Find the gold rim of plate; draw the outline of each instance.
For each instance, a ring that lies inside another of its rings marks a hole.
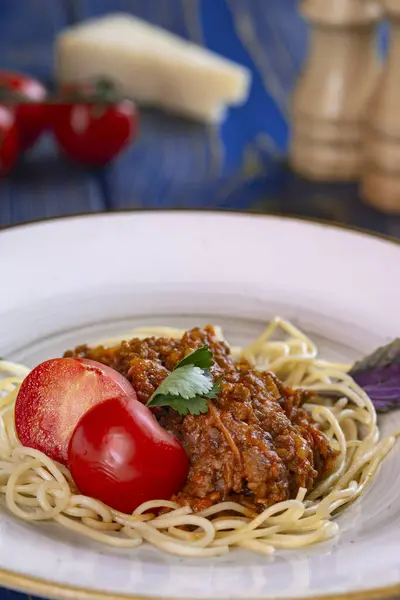
[[[25,576],[17,573],[0,569],[0,585],[20,592],[37,596],[50,598],[56,600],[183,600],[183,597],[158,597],[152,596],[117,594],[110,592],[103,592],[87,588],[75,587],[63,584],[52,583],[43,579]],[[400,595],[400,584],[396,584],[391,586],[375,588],[367,590],[345,593],[301,597],[281,598],[278,600],[381,600],[394,599]],[[254,600],[266,600],[266,597],[261,597]],[[195,599],[185,599],[188,600],[197,600]]]
[[[62,584],[54,583],[43,579],[27,576],[7,570],[0,569],[0,585],[28,594],[52,598],[59,600],[181,600],[181,598],[173,597],[166,598],[151,596],[118,594]],[[390,236],[334,221],[283,214],[274,212],[207,209],[208,210],[188,209],[134,209],[108,212],[93,213],[87,212],[71,215],[34,220],[26,223],[0,227],[0,232],[20,227],[26,227],[34,224],[71,219],[82,217],[103,217],[115,214],[149,213],[162,214],[171,212],[190,213],[216,213],[220,214],[253,216],[257,218],[266,218],[273,217],[331,227],[365,235],[369,237],[400,245],[400,240]],[[292,598],[283,598],[279,600],[386,600],[400,596],[400,583],[393,585],[346,593],[330,594]],[[266,600],[266,597],[260,598],[254,600]]]

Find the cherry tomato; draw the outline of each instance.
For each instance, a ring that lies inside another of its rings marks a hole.
[[[18,393],[15,408],[15,422],[17,434],[22,444],[42,451],[51,458],[66,465],[68,457],[68,443],[76,425],[82,415],[93,406],[115,396],[122,396],[136,401],[136,394],[130,383],[121,375],[109,367],[88,359],[56,358],[45,362],[36,367],[24,380]]]
[[[29,148],[36,142],[39,136],[45,129],[48,123],[48,110],[44,102],[47,96],[47,89],[36,79],[26,75],[5,71],[0,71],[0,102],[15,110],[17,124],[19,129],[21,145],[22,150]]]
[[[6,175],[13,167],[19,155],[20,147],[19,133],[16,126],[14,114],[7,107],[0,106],[0,177]]]
[[[62,150],[72,159],[87,165],[100,166],[109,162],[119,154],[136,136],[138,125],[138,113],[133,101],[119,98],[112,87],[102,81],[95,85],[68,86],[61,91],[59,102],[52,107],[52,126],[54,134]]]
[[[130,402],[123,398],[118,397],[94,406],[81,417],[71,438],[68,455],[68,463],[73,479],[81,493],[96,498],[115,509],[125,513],[130,513],[143,502],[156,499],[169,499],[183,487],[187,478],[189,463],[187,455],[180,443],[172,434],[161,427],[149,409],[138,401]]]

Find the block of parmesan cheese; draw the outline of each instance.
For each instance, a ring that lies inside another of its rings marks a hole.
[[[248,96],[251,77],[248,69],[227,59],[183,39],[169,32],[130,15],[118,13],[84,22],[61,32],[56,41],[55,51],[56,77],[60,83],[90,80],[100,77],[105,77],[113,81],[122,93],[140,103],[157,106],[181,115],[208,122],[220,121],[224,116],[228,107],[244,103]]]

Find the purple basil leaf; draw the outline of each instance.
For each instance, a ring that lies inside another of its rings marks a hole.
[[[397,339],[385,346],[378,349],[370,355],[355,363],[349,373],[353,378],[364,390],[369,396],[378,412],[386,412],[400,407],[400,338]]]

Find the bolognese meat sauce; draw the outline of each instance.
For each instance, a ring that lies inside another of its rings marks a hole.
[[[235,363],[227,345],[217,339],[212,325],[202,329],[196,328],[186,332],[180,340],[153,337],[142,340],[136,338],[112,348],[81,346],[65,353],[66,357],[89,358],[110,366],[131,380],[140,401],[145,403],[178,362],[195,349],[207,344],[213,352],[214,365],[211,369],[214,380],[222,382],[222,389],[215,400],[210,400],[207,414],[181,416],[171,408],[158,408],[157,419],[164,428],[172,432],[182,443],[190,459],[190,468],[186,485],[174,500],[183,505],[189,504],[196,512],[223,500],[235,500],[258,512],[273,504],[295,497],[300,487],[312,489],[319,480],[333,469],[337,454],[321,431],[302,406],[310,396],[308,392],[285,387],[271,372],[255,370],[245,359]]]

